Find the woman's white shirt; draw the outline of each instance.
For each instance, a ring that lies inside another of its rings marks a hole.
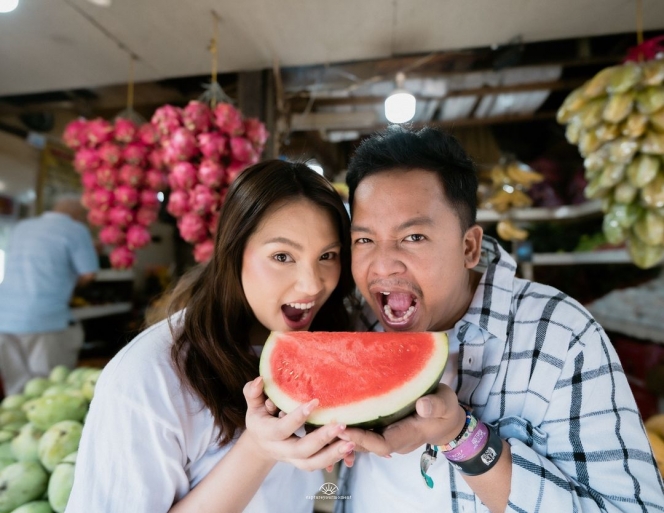
[[[204,478],[230,449],[234,442],[220,449],[216,441],[217,430],[210,411],[178,378],[170,356],[172,338],[167,321],[162,321],[139,335],[116,355],[105,367],[97,383],[94,396],[84,427],[76,465],[74,486],[65,513],[103,512],[108,513],[157,513],[166,512]],[[311,513],[314,502],[307,497],[316,494],[323,482],[323,472],[304,472],[287,463],[278,462],[272,469],[245,511],[253,513],[274,512]]]

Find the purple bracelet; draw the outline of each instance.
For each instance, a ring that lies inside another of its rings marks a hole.
[[[449,461],[460,462],[468,460],[472,458],[481,452],[487,444],[489,432],[487,426],[482,422],[478,422],[473,434],[453,449],[449,451],[443,452],[443,454]]]

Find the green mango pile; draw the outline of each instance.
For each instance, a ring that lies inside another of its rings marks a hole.
[[[633,262],[641,268],[651,268],[664,258],[664,60],[654,60],[641,63],[631,62],[603,69],[590,80],[572,92],[564,101],[557,113],[558,122],[566,125],[566,139],[577,146],[584,159],[585,173],[588,184],[585,190],[586,197],[594,199],[602,198],[604,212],[603,229],[608,241],[614,245],[626,242]]]
[[[60,513],[64,512],[73,484],[76,456],[85,419],[101,369],[82,366],[72,371],[62,365],[53,369],[48,378],[34,378],[26,384],[21,394],[7,396],[0,404],[0,513]]]

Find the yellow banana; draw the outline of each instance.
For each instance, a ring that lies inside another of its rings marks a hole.
[[[498,235],[504,240],[509,241],[520,241],[525,240],[528,236],[528,232],[515,226],[511,221],[507,220],[502,220],[498,222],[496,227]]]

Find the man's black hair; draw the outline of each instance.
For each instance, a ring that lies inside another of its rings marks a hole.
[[[474,164],[456,139],[441,129],[428,127],[416,131],[396,125],[366,139],[359,146],[350,162],[346,178],[349,189],[349,202],[352,211],[355,191],[360,182],[365,178],[382,171],[420,169],[434,172],[440,179],[446,198],[457,212],[463,231],[476,223],[478,178]],[[409,183],[405,179],[404,188]]]

